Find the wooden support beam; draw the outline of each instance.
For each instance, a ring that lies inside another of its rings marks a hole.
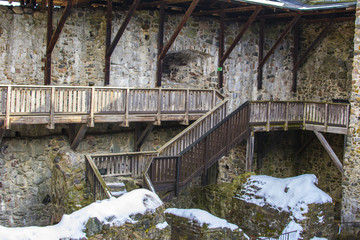
[[[258,90],[262,89],[262,75],[263,67],[264,65],[271,55],[280,44],[286,36],[291,30],[296,23],[300,18],[300,15],[296,15],[288,25],[284,31],[277,40],[269,51],[264,58],[261,59],[258,66]]]
[[[298,15],[296,15],[288,25],[284,31],[280,36],[278,39],[266,55],[262,60],[260,63],[260,67],[264,67],[263,66],[269,58],[271,55],[280,44],[286,36],[291,30],[296,23],[300,18],[302,16]]]
[[[315,138],[314,134],[313,136],[308,139],[307,140],[304,144],[303,143],[299,150],[295,153],[295,157],[296,156],[302,153],[310,144]]]
[[[121,37],[124,32],[134,13],[139,4],[140,0],[134,0],[132,5],[129,11],[126,16],[124,21],[119,29],[110,46],[106,53],[106,55],[111,57],[112,54]]]
[[[86,132],[88,127],[87,128],[87,124],[82,124],[75,137],[71,144],[71,149],[76,150],[76,149],[78,146],[80,142],[83,138]]]
[[[219,46],[218,63],[219,63],[218,68],[218,87],[219,89],[223,88],[223,64],[221,64],[221,58],[223,57],[224,53],[224,44],[225,20],[225,14],[222,10],[220,17],[220,25],[219,42]]]
[[[0,145],[1,143],[3,138],[6,131],[6,129],[2,128],[0,128]]]
[[[299,58],[294,67],[294,70],[298,70],[298,69],[304,62],[308,55],[321,40],[323,39],[330,27],[333,23],[331,20],[322,30],[317,36],[315,39],[307,49]]]
[[[163,59],[174,42],[176,38],[185,24],[192,13],[197,5],[199,1],[200,0],[193,0],[179,24],[172,35],[169,41],[163,49],[161,53],[158,57],[158,61],[159,60]]]
[[[333,161],[341,173],[342,175],[343,173],[343,168],[342,164],[339,159],[334,152],[329,144],[326,140],[324,136],[319,132],[315,130],[314,132],[325,149],[328,153],[330,157]]]
[[[190,2],[193,0],[164,0],[160,1],[156,1],[143,3],[139,5],[140,8],[151,7],[155,7],[159,5],[175,4],[182,3]]]
[[[257,9],[259,7],[255,6],[243,6],[245,7],[227,8],[223,8],[219,10],[202,11],[194,13],[193,15],[196,16],[209,15],[216,14],[220,14],[220,16],[222,12],[227,13],[231,13],[246,12],[253,11]]]
[[[63,13],[56,29],[52,35],[51,39],[47,47],[46,54],[52,53],[52,52],[58,39],[60,34],[67,19],[70,14],[72,6],[72,1],[74,0],[68,0],[67,5]]]
[[[248,20],[243,26],[241,30],[234,40],[230,47],[229,48],[224,54],[221,59],[219,63],[219,65],[222,65],[228,57],[237,44],[243,36],[246,31],[251,25],[253,23],[257,16],[260,12],[262,8],[260,7],[258,7],[252,14]]]
[[[111,56],[106,54],[108,51],[110,47],[111,43],[111,39],[112,19],[112,0],[107,0],[107,4],[106,23],[106,39],[105,46],[106,44],[105,51],[105,81],[104,85],[106,86],[109,85],[110,81],[110,68],[111,64],[110,59],[111,61]]]
[[[47,40],[46,49],[49,46],[53,32],[53,26],[52,28],[53,22],[53,0],[48,0],[48,5],[47,24]],[[45,85],[49,85],[51,82],[51,54],[48,54],[46,53],[45,65],[44,82]]]
[[[292,92],[296,92],[297,86],[297,71],[296,64],[298,60],[299,50],[299,34],[300,36],[299,26],[297,23],[294,27],[293,34],[293,46],[294,44],[292,51],[293,64],[292,79],[292,86],[291,90]]]
[[[154,126],[153,123],[149,123],[146,127],[142,133],[141,132],[141,122],[138,126],[138,123],[135,129],[135,140],[134,151],[140,151],[141,147],[151,132]]]
[[[76,124],[69,124],[68,129],[68,135],[69,141],[71,144],[74,140],[76,136]]]
[[[158,56],[160,55],[163,49],[164,31],[165,13],[164,6],[162,3],[160,6],[159,15],[159,19],[158,38],[157,46],[158,50]],[[156,81],[156,85],[157,87],[161,87],[162,83],[162,59],[157,58],[157,69],[156,76],[157,80]]]
[[[264,38],[265,24],[265,20],[263,17],[263,13],[262,13],[260,18],[259,29],[259,46],[258,61],[258,65],[257,82],[257,86],[258,90],[262,89],[262,67],[260,67],[260,64],[263,58],[264,52]]]
[[[247,140],[246,157],[246,171],[249,172],[253,171],[253,165],[254,147],[254,132],[251,132],[248,137]]]

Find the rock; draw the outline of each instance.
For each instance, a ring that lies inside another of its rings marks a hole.
[[[5,13],[7,13],[9,9],[7,6],[0,6],[0,12]]]
[[[27,14],[32,14],[33,12],[34,11],[30,8],[24,8],[24,13]]]
[[[23,8],[18,6],[16,6],[12,8],[13,12],[16,14],[23,14],[24,12]]]
[[[86,224],[86,236],[89,237],[99,233],[102,231],[102,225],[103,225],[99,220],[99,219],[95,217],[96,218],[90,218]]]

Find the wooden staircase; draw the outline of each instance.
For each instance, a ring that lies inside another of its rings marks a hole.
[[[175,195],[196,177],[202,174],[206,176],[206,171],[217,161],[243,140],[248,139],[247,156],[247,171],[251,169],[253,146],[253,133],[259,131],[266,131],[298,129],[343,134],[347,134],[349,118],[349,104],[310,102],[259,101],[247,102],[228,115],[226,114],[227,100],[224,100],[159,149],[153,152],[140,152],[87,156],[88,160],[93,162],[99,169],[103,169],[106,175],[129,175],[135,178],[143,177],[145,186],[154,191],[175,191]]]

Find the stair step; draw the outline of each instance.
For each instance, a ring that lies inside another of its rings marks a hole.
[[[112,196],[117,197],[118,197],[126,193],[127,192],[126,189],[125,184],[122,182],[108,182],[106,184]]]

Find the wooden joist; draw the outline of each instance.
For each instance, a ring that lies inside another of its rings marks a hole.
[[[343,166],[341,162],[335,153],[332,149],[328,142],[326,140],[324,136],[319,132],[315,130],[314,131],[314,132],[317,137],[329,155],[331,159],[332,159],[336,166],[343,175]]]

